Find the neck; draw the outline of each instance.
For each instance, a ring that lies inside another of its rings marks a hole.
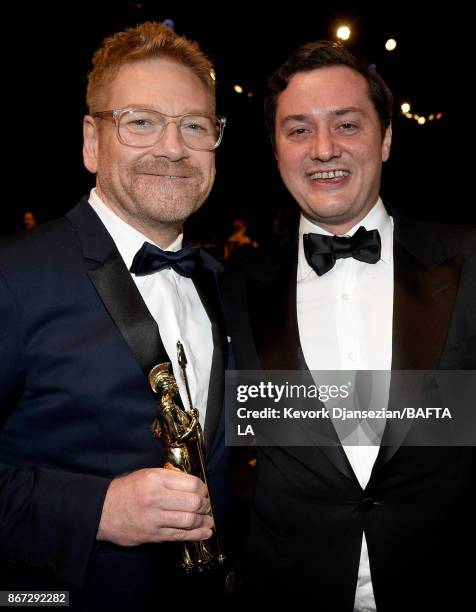
[[[182,226],[180,224],[171,226],[171,225],[156,227],[158,226],[152,227],[149,225],[134,224],[129,221],[131,220],[124,220],[129,224],[148,238],[162,249],[165,250],[173,243],[182,230]]]
[[[354,227],[359,220],[353,220],[347,223],[338,224],[323,222],[319,219],[314,219],[309,217],[305,217],[310,221],[317,226],[333,235],[342,236],[346,235],[351,228]]]
[[[366,208],[360,212],[361,213],[350,218],[340,219],[323,219],[319,217],[311,217],[303,212],[303,216],[309,220],[312,223],[317,225],[324,230],[334,235],[342,236],[348,234],[349,230],[350,230],[365,218],[378,202],[378,200],[371,206]]]

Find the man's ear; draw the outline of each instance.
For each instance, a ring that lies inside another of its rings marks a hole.
[[[382,161],[385,162],[389,159],[391,147],[392,137],[392,127],[390,123],[386,130],[383,140],[382,147]]]
[[[91,173],[95,174],[97,170],[98,144],[98,128],[95,121],[90,115],[86,115],[83,120],[83,161],[85,166]]]

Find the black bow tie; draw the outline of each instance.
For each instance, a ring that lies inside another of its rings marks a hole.
[[[352,257],[360,261],[373,264],[379,262],[381,251],[381,239],[378,230],[366,230],[362,225],[352,237],[331,236],[311,233],[303,236],[304,251],[306,259],[310,265],[316,272],[320,276],[324,274],[333,268],[337,259]]]
[[[133,273],[137,276],[144,276],[155,272],[165,268],[171,268],[180,275],[191,278],[199,262],[200,248],[196,245],[192,245],[185,247],[178,251],[164,251],[151,243],[145,242],[134,257],[130,270]]]

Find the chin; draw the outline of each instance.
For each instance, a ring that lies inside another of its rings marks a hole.
[[[183,224],[199,207],[199,206],[187,204],[182,204],[178,203],[174,205],[173,201],[166,204],[159,207],[160,208],[155,207],[150,216],[150,219],[160,224]]]
[[[345,205],[341,204],[331,204],[327,205],[321,205],[309,208],[308,214],[312,218],[328,221],[337,220],[335,221],[343,220],[348,217],[351,217],[351,211],[349,207]]]

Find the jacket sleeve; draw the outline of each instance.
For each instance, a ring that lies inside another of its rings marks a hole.
[[[94,545],[105,496],[110,479],[95,476],[71,473],[36,466],[20,467],[0,463],[0,564],[13,565],[60,582],[80,586],[84,580],[88,564]],[[25,374],[22,353],[22,344],[19,309],[4,277],[0,271],[0,449],[2,444],[1,431],[12,412],[16,409],[23,392]]]

